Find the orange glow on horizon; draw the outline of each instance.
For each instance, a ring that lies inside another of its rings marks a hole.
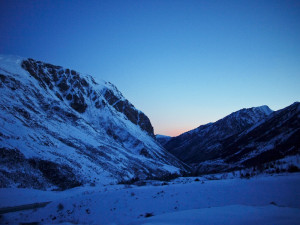
[[[183,133],[184,133],[193,129],[195,129],[195,127],[191,128],[186,128],[187,127],[183,128],[176,128],[162,131],[158,131],[154,133],[157,134],[169,136],[174,137],[178,136]]]

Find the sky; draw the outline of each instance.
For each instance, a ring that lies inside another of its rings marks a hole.
[[[175,136],[209,122],[213,122],[239,109],[264,105],[268,105],[273,110],[281,109],[300,99],[300,1],[252,0],[225,1],[177,0],[102,1],[26,0],[0,0],[0,54],[17,55],[31,58],[74,69],[80,72],[90,74],[96,78],[112,82],[135,107],[143,111],[150,119],[156,134]]]

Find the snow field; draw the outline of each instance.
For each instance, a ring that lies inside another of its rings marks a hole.
[[[40,202],[51,199],[54,201],[44,208],[6,214],[1,218],[5,222],[17,222],[41,222],[41,224],[57,224],[69,222],[75,224],[114,224],[118,225],[135,224],[238,224],[298,224],[294,221],[299,221],[300,209],[300,195],[298,190],[300,183],[300,174],[296,173],[283,176],[272,176],[256,177],[249,179],[207,180],[194,181],[190,183],[181,183],[180,179],[163,186],[131,186],[117,185],[102,187],[84,187],[65,191],[60,193],[46,192],[42,195],[39,190]],[[27,194],[33,196],[35,191],[29,190],[6,189],[0,191],[1,202],[14,200],[17,205]],[[11,200],[5,199],[5,193],[10,196]]]

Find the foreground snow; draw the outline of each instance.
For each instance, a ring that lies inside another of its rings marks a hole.
[[[198,181],[191,182],[192,179],[180,179],[163,186],[148,185],[143,187],[118,185],[103,187],[84,187],[61,192],[47,192],[24,189],[0,189],[0,197],[1,207],[31,203],[36,202],[53,201],[44,208],[4,214],[0,223],[17,224],[21,222],[41,222],[41,224],[112,224],[119,225],[131,224],[135,225],[142,224],[254,224],[297,224],[300,219],[300,196],[299,192],[300,174],[291,174],[278,176],[256,177],[249,179],[206,180],[202,178]]]
[[[300,220],[300,209],[296,208],[282,208],[275,206],[259,206],[259,207],[240,205],[233,205],[231,206],[217,207],[200,209],[188,210],[172,213],[161,215],[142,221],[132,224],[137,225],[179,225],[183,224],[196,225],[202,224],[200,225],[222,225],[226,224],[235,225],[250,225],[257,224],[255,225],[294,224],[298,224]]]

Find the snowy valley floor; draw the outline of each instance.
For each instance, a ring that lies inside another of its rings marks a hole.
[[[52,201],[45,207],[32,210],[20,211],[1,215],[0,224],[17,224],[33,222],[39,222],[39,224],[91,224],[104,225],[108,224],[123,225],[130,224],[134,225],[149,224],[159,225],[166,224],[232,224],[300,224],[300,173],[269,176],[260,176],[249,179],[236,178],[223,180],[210,180],[200,177],[198,182],[193,178],[180,178],[163,186],[150,185],[138,187],[134,186],[115,185],[103,187],[82,187],[62,192],[41,191],[26,189],[0,189],[0,208],[40,202]]]

